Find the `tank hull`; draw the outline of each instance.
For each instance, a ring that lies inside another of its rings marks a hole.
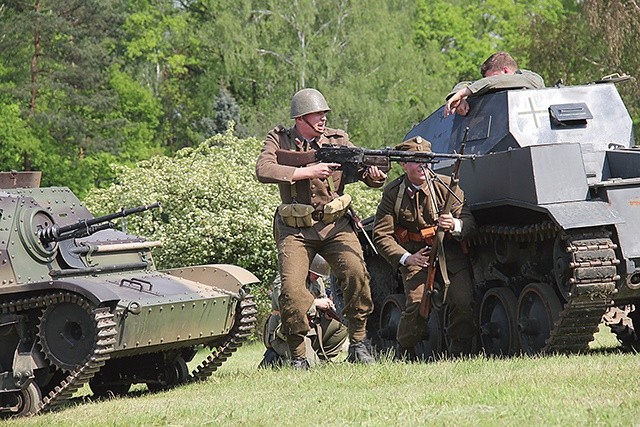
[[[150,250],[160,244],[105,227],[93,230],[85,220],[94,218],[69,190],[64,188],[0,190],[0,235],[3,247],[0,254],[0,416],[31,415],[64,404],[79,388],[88,383],[96,396],[125,393],[133,383],[146,383],[150,390],[158,390],[209,377],[246,339],[256,324],[256,311],[252,296],[247,293],[247,286],[258,281],[254,275],[240,267],[229,265],[200,265],[160,271],[155,268]],[[43,236],[55,235],[54,226],[63,231],[77,223],[82,225],[71,237],[57,240],[43,240]],[[190,373],[186,367],[201,348],[209,348],[210,354]]]

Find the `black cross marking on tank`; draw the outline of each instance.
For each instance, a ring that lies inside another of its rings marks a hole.
[[[536,115],[537,114],[547,114],[547,109],[537,110],[536,109],[535,105],[534,107],[533,98],[529,96],[528,100],[530,108],[530,111],[528,111],[518,112],[518,115],[526,115],[531,114],[533,117],[536,128],[540,127],[541,123],[540,124]]]

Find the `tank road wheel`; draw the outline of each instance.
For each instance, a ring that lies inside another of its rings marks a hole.
[[[406,299],[404,294],[392,294],[387,297],[383,303],[380,317],[379,328],[380,345],[379,351],[383,352],[395,349],[397,343],[396,338],[397,330],[401,315],[404,308]]]
[[[3,410],[0,414],[0,418],[5,418],[13,416],[18,417],[26,416],[34,414],[39,411],[38,405],[42,398],[40,389],[33,381],[24,389],[15,393],[3,393],[2,397],[0,400]]]
[[[50,360],[53,365],[64,371],[70,371],[79,366],[83,365],[93,353],[96,343],[97,326],[89,305],[83,299],[76,302],[63,302],[49,306],[45,309],[40,321],[38,335],[46,358]]]
[[[479,323],[480,327],[480,334],[482,345],[487,355],[496,356],[509,356],[517,353],[520,349],[516,310],[518,303],[514,294],[509,288],[503,287],[493,288],[486,292],[481,303]]]
[[[534,283],[526,286],[521,293],[518,303],[518,325],[520,341],[523,350],[530,355],[538,353],[542,351],[559,316],[562,307],[559,299],[550,285],[542,283]]]
[[[164,391],[176,386],[187,382],[189,378],[189,370],[186,362],[182,356],[178,356],[173,362],[164,366],[164,370],[160,374],[157,382],[148,382],[147,385],[148,389],[152,392]]]

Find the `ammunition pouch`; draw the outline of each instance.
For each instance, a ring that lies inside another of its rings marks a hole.
[[[314,224],[314,220],[311,215],[314,211],[314,207],[310,205],[295,203],[297,204],[281,204],[278,209],[278,211],[284,223],[289,226],[298,228],[309,227]]]
[[[395,231],[395,236],[398,242],[402,244],[412,241],[415,242],[423,242],[430,246],[434,245],[433,244],[433,239],[435,235],[437,230],[436,226],[432,226],[421,229],[419,233],[410,232],[406,228],[402,227],[398,227]]]
[[[322,220],[325,224],[329,224],[344,216],[351,203],[351,196],[346,194],[336,198],[325,205],[323,211],[316,212],[313,206],[309,205],[296,203],[292,204],[281,204],[278,211],[284,223],[289,226],[298,228],[311,227],[318,221]]]
[[[349,207],[351,203],[351,196],[347,194],[338,197],[333,200],[325,205],[322,220],[327,224],[331,223],[344,216]]]

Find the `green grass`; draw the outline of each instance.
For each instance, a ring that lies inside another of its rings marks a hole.
[[[86,394],[57,411],[29,418],[4,421],[5,426],[42,426],[63,425],[86,426],[164,425],[179,426],[206,425],[348,425],[367,426],[390,425],[454,425],[458,426],[511,425],[637,425],[640,421],[640,383],[637,379],[640,365],[640,355],[617,351],[615,340],[609,333],[599,332],[589,354],[571,356],[525,357],[492,360],[482,357],[417,364],[401,363],[385,360],[373,366],[355,366],[344,362],[331,364],[308,372],[295,372],[288,368],[279,370],[256,370],[263,349],[260,344],[244,346],[206,382],[188,385],[170,391],[152,394],[140,385],[127,397],[91,402]]]

